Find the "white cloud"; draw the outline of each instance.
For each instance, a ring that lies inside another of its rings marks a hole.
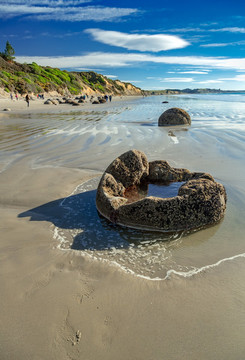
[[[114,75],[103,75],[107,77],[107,78],[114,79],[118,78],[118,76]]]
[[[58,6],[66,6],[71,5],[75,6],[86,3],[92,2],[94,0],[42,0],[40,4],[40,0],[24,0],[26,1],[20,0],[10,0],[6,1],[1,1],[1,3],[9,5],[10,4],[21,5],[41,5]]]
[[[90,68],[95,67],[124,67],[142,63],[171,64],[194,66],[203,67],[223,69],[245,70],[245,58],[236,58],[214,57],[184,56],[158,56],[149,54],[129,53],[114,53],[94,52],[79,56],[72,56],[66,57],[62,56],[48,57],[26,56],[16,57],[16,60],[21,63],[26,62],[28,63],[35,62],[41,65],[48,66],[71,69],[73,68],[90,67]]]
[[[234,46],[239,45],[237,46],[245,45],[245,41],[243,39],[242,41],[238,41],[226,43],[219,43],[203,44],[199,46],[201,47],[219,47]]]
[[[245,82],[245,75],[236,75],[236,76],[232,78],[228,78],[218,79],[221,81],[232,81]]]
[[[208,30],[204,29],[203,29],[199,27],[191,28],[192,27],[189,27],[185,28],[178,28],[166,30],[165,31],[176,33],[181,33],[194,32],[198,33],[196,32],[203,32]]]
[[[10,4],[6,2],[0,3],[0,18],[9,18],[21,15],[45,21],[45,20],[68,21],[74,22],[77,21],[86,21],[90,20],[95,21],[112,21],[116,19],[137,13],[138,9],[128,8],[122,8],[98,6],[79,6],[86,1],[53,1],[55,0],[48,1],[46,0],[42,2],[42,7],[37,1],[17,2],[12,1]],[[75,6],[69,6],[71,5],[77,5]]]
[[[177,77],[175,78],[164,78],[159,81],[164,82],[177,82],[175,83],[184,82],[192,82],[196,81],[192,78]]]
[[[233,27],[225,27],[227,28],[214,29],[210,29],[207,31],[214,32],[224,32],[239,33],[245,33],[245,28]]]
[[[35,18],[39,20],[48,21],[46,20],[67,21],[73,22],[80,21],[112,21],[120,18],[126,16],[134,14],[138,12],[138,9],[124,8],[118,8],[94,6],[87,6],[87,7],[61,8],[60,7],[59,11],[51,14],[36,15]]]
[[[33,14],[50,12],[55,11],[55,9],[50,7],[31,6],[27,5],[17,5],[13,4],[11,5],[7,5],[3,4],[2,6],[0,3],[0,17],[4,18],[5,16],[10,17],[18,16],[24,14]]]
[[[174,33],[184,33],[193,32],[197,33],[206,32],[221,32],[240,33],[245,33],[245,28],[241,27],[233,27],[215,28],[217,29],[213,28],[191,27],[188,27],[184,28],[176,28],[165,30],[166,31]],[[215,23],[211,24],[201,24],[201,26],[206,26],[215,25]]]
[[[194,71],[184,71],[176,72],[179,74],[208,74],[209,70],[201,71],[196,71],[192,70]]]
[[[224,47],[230,45],[229,43],[213,43],[209,44],[201,44],[200,47]]]
[[[84,32],[91,34],[94,39],[102,43],[114,46],[121,47],[125,48],[129,50],[150,51],[156,52],[174,49],[183,48],[191,44],[190,43],[176,36],[171,35],[159,34],[152,35],[142,34],[132,34],[124,33],[116,31],[108,31],[97,29],[88,29]]]
[[[138,80],[119,80],[126,83],[132,83],[130,84],[138,83],[142,83],[142,81]]]
[[[94,71],[99,72],[103,72],[103,69],[96,68],[92,68],[82,67],[81,68],[77,67],[73,69],[76,71],[92,71],[96,72]]]
[[[197,82],[200,84],[204,84],[221,83],[228,81],[234,81],[241,82],[245,82],[245,75],[237,75],[231,78],[220,78],[215,80],[213,79],[214,80],[209,80]]]
[[[204,80],[206,81],[201,81],[196,83],[203,84],[212,84],[223,83],[223,81],[221,80]]]

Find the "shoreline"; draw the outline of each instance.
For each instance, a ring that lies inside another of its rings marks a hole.
[[[11,113],[18,113],[23,114],[32,112],[35,113],[42,112],[40,113],[52,112],[57,113],[65,111],[74,112],[78,111],[87,110],[106,109],[112,106],[116,103],[116,104],[130,100],[139,99],[143,97],[140,95],[130,95],[126,96],[116,96],[112,97],[112,101],[110,103],[109,99],[106,103],[98,104],[93,104],[88,100],[85,101],[85,103],[82,103],[77,106],[74,106],[70,104],[56,104],[58,105],[50,104],[44,104],[45,101],[49,99],[56,99],[61,97],[51,96],[44,99],[31,99],[29,108],[24,98],[19,98],[19,100],[12,100],[8,98],[0,98],[0,113],[10,114]],[[5,108],[11,111],[4,111]]]

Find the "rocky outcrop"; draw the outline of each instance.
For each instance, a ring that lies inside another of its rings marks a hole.
[[[224,186],[216,182],[210,174],[205,173],[191,172],[185,169],[172,168],[167,161],[160,160],[148,163],[146,156],[142,151],[132,150],[123,154],[112,162],[105,171],[102,177],[97,190],[96,203],[97,208],[101,215],[113,222],[130,227],[170,232],[191,229],[197,229],[207,225],[214,224],[221,220],[224,215],[226,207],[226,192]],[[150,183],[159,184],[169,184],[169,182],[184,182],[184,184],[179,188],[178,195],[170,198],[155,197],[151,196],[140,199],[138,193],[141,186],[147,187]]]
[[[183,125],[191,125],[191,120],[190,116],[185,110],[178,108],[171,108],[167,110],[159,117],[158,121],[158,125],[161,126]]]

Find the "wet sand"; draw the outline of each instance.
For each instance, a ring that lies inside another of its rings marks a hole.
[[[111,139],[106,124],[104,141],[96,126],[98,140],[93,139],[96,145],[84,147],[82,136],[70,135],[67,145],[64,133],[73,134],[76,126],[70,128],[71,119],[56,130],[54,124],[47,125],[41,117],[39,126],[43,125],[42,136],[38,138],[25,116],[20,124],[33,133],[20,137],[20,125],[16,128],[15,118],[11,118],[12,123],[7,126],[6,113],[0,112],[4,150],[11,157],[5,164],[1,164],[0,191],[1,229],[0,254],[1,321],[0,326],[0,352],[2,360],[43,359],[122,359],[215,360],[219,359],[240,360],[244,357],[245,292],[244,281],[245,270],[243,236],[244,232],[242,211],[244,207],[244,171],[242,167],[243,139],[234,145],[231,134],[217,134],[216,130],[198,132],[198,128],[194,126],[193,133],[176,132],[179,143],[173,141],[166,130],[157,129],[154,136],[155,142],[145,148],[147,156],[159,159],[159,145],[163,142],[162,159],[164,154],[180,167],[185,163],[190,163],[190,170],[206,168],[227,187],[229,201],[227,213],[221,224],[166,244],[158,245],[154,254],[154,244],[142,252],[140,247],[117,255],[113,247],[103,251],[93,250],[82,251],[61,245],[62,232],[76,230],[67,217],[75,214],[65,212],[70,203],[63,202],[76,194],[75,189],[83,183],[87,184],[83,191],[89,191],[91,179],[99,179],[106,165],[124,150],[131,146],[130,139],[123,127],[119,129],[119,136],[114,129],[115,124],[109,123]],[[94,226],[96,238],[101,230],[94,222],[98,218],[83,197],[85,204],[76,219],[88,226],[82,230],[89,239]],[[167,265],[163,270],[157,263],[152,266],[141,259],[148,256],[148,250],[152,253],[151,260],[161,250],[171,253],[171,258],[166,257]],[[145,144],[149,132],[155,129],[142,126],[142,133],[134,126],[132,132],[136,149],[142,136]],[[90,125],[80,131],[88,141]],[[127,263],[127,272],[122,266],[127,257],[133,264]],[[51,137],[53,131],[61,131],[60,137]],[[102,235],[114,230],[108,226]],[[66,223],[66,229],[62,229],[59,221]],[[173,262],[179,263],[179,267],[170,266]],[[190,147],[189,137],[196,147]],[[22,153],[17,145],[21,141]],[[48,130],[50,138],[44,137]],[[122,232],[121,237],[130,236]],[[151,272],[143,271],[147,266]],[[77,159],[73,159],[73,150]],[[62,161],[58,156],[61,151]],[[221,143],[224,138],[226,146]],[[125,141],[118,142],[120,137]]]

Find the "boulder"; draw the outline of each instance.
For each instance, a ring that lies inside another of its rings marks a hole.
[[[191,172],[189,170],[176,168],[171,167],[167,161],[161,160],[149,162],[143,152],[135,150],[130,150],[117,158],[109,165],[103,174],[97,189],[96,202],[97,209],[102,216],[115,223],[134,228],[145,229],[168,232],[180,231],[200,228],[217,223],[223,218],[225,211],[227,198],[225,189],[223,185],[216,182],[209,173]],[[184,182],[180,187],[176,196],[168,198],[151,196],[142,198],[138,196],[140,188],[147,188],[149,184],[159,184],[162,186],[174,182]]]
[[[149,174],[149,165],[146,157],[144,153],[140,151],[136,150],[130,150],[114,160],[107,168],[105,172],[113,176],[117,182],[119,182],[126,188],[139,183]]]
[[[65,102],[67,104],[73,104],[73,101],[75,100],[70,99],[66,99]]]
[[[101,97],[98,101],[100,102],[98,103],[106,103],[107,102],[106,99],[102,98]]]
[[[3,111],[11,111],[11,109],[9,108],[4,108]]]
[[[53,103],[50,99],[48,99],[43,103],[49,105]]]
[[[55,105],[58,105],[59,104],[58,100],[54,99],[50,99],[51,103]]]
[[[191,125],[191,120],[190,116],[185,110],[178,108],[171,108],[167,110],[159,117],[158,122],[158,126],[164,126],[183,125]]]

